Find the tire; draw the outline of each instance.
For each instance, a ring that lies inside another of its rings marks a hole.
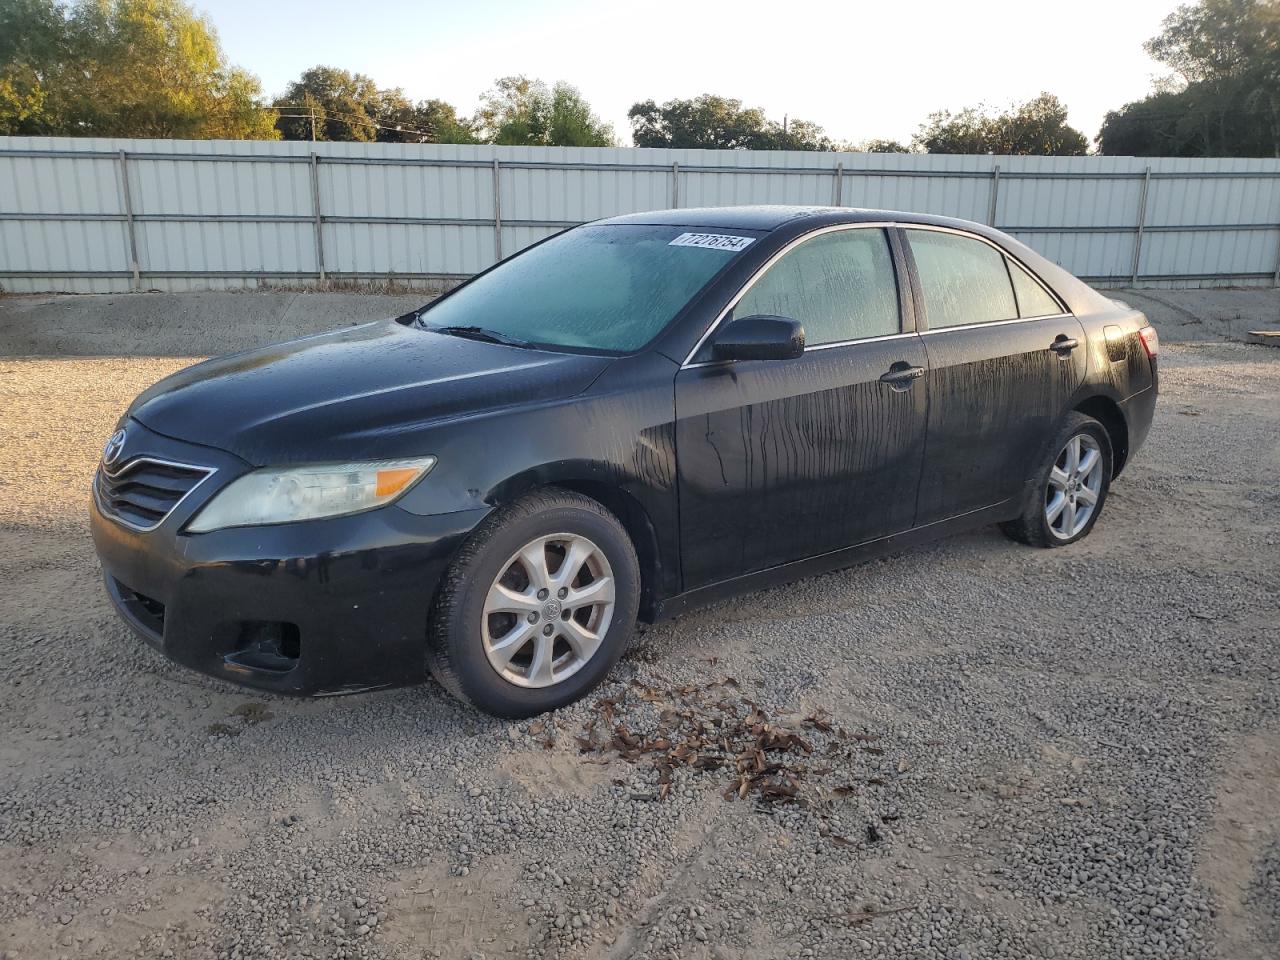
[[[1025,491],[1022,514],[1016,519],[1002,524],[1002,530],[1013,539],[1029,545],[1048,548],[1066,546],[1082,539],[1090,533],[1102,512],[1109,489],[1113,468],[1113,455],[1109,436],[1100,422],[1081,413],[1071,412],[1048,446],[1048,453]],[[1097,467],[1071,475],[1069,444],[1078,444],[1081,466],[1087,465],[1089,452],[1097,452]],[[1060,505],[1059,512],[1051,517],[1050,508]],[[1067,523],[1074,517],[1076,522],[1069,529]],[[1080,513],[1086,510],[1088,515],[1080,520]]]
[[[428,623],[427,667],[439,683],[455,696],[490,714],[511,719],[530,717],[578,700],[601,682],[617,662],[634,632],[640,592],[639,566],[634,548],[620,522],[598,502],[576,493],[548,487],[496,511],[467,540],[445,574]],[[571,556],[578,569],[565,572]]]

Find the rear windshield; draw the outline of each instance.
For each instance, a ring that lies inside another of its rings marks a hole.
[[[568,231],[522,253],[425,308],[418,320],[425,327],[475,327],[532,345],[617,353],[634,352],[649,343],[665,328],[689,300],[760,235],[758,231],[702,230],[691,227],[616,224],[583,226]]]

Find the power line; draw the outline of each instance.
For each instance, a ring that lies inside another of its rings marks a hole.
[[[323,121],[329,118],[334,118],[344,122],[359,124],[389,131],[416,134],[427,137],[434,136],[435,131],[399,126],[393,126],[380,123],[370,118],[331,110],[321,107],[314,111],[302,115],[280,114],[282,118],[310,119]],[[283,109],[310,109],[303,105],[286,105],[280,106],[273,105],[268,108],[278,112]]]

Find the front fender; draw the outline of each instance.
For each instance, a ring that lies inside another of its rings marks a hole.
[[[654,568],[662,572],[655,589],[662,595],[678,592],[678,529],[673,385],[676,365],[662,355],[648,354],[618,360],[587,393],[562,401],[512,409],[433,426],[417,445],[439,459],[434,469],[398,503],[407,512],[432,515],[503,506],[537,488],[556,484],[594,497],[618,515],[635,540],[648,530],[653,544],[636,543],[638,553],[650,552]]]

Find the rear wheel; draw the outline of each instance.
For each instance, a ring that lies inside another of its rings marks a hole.
[[[639,596],[639,571],[634,549],[620,523],[595,500],[565,491],[541,491],[497,512],[471,537],[451,566],[432,613],[428,641],[428,667],[447,690],[487,712],[511,718],[530,716],[577,700],[600,682],[617,661],[633,631]]]
[[[1021,516],[1001,526],[1011,538],[1032,545],[1046,547],[1064,546],[1082,539],[1091,531],[1099,516],[1109,490],[1113,461],[1109,436],[1101,423],[1083,414],[1071,413],[1050,446],[1051,453],[1027,488]]]

